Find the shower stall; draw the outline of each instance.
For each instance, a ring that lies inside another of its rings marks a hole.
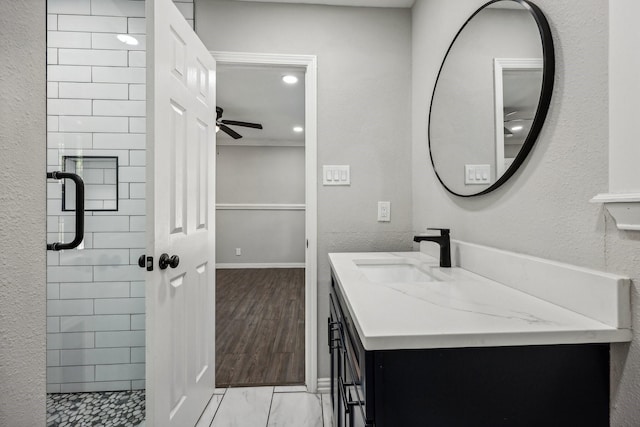
[[[47,174],[47,242],[69,242],[75,239],[76,216],[84,203],[84,231],[82,241],[75,249],[48,250],[47,269],[47,426],[91,424],[102,418],[109,418],[111,426],[138,425],[144,418],[145,360],[145,293],[144,270],[137,265],[145,247],[145,130],[146,98],[145,79],[145,2],[140,0],[47,0]],[[84,184],[84,200],[78,200],[77,184],[71,179],[51,179],[58,171],[79,176]],[[194,9],[193,0],[173,0],[193,27]]]

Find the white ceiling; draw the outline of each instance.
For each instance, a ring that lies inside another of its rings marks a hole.
[[[236,141],[222,131],[217,133],[218,144],[226,145],[303,145],[305,132],[297,133],[292,130],[294,126],[304,126],[304,69],[292,67],[274,67],[219,64],[217,70],[217,105],[224,109],[222,119],[259,123],[263,125],[263,130],[237,126],[229,126],[244,137]],[[287,74],[298,76],[298,83],[290,85],[283,82],[281,77]]]
[[[275,3],[298,3],[311,4],[332,5],[343,6],[366,7],[376,7],[399,8],[411,8],[415,2],[415,0],[235,0],[238,1],[251,1]]]

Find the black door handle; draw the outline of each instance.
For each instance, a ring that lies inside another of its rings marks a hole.
[[[175,268],[179,265],[179,257],[176,255],[170,256],[166,253],[164,253],[160,256],[159,261],[159,267],[162,271],[168,267]]]
[[[81,177],[75,173],[56,171],[47,173],[47,179],[72,179],[75,183],[76,190],[75,193],[76,210],[75,233],[75,237],[73,241],[68,243],[58,242],[47,244],[47,250],[59,251],[62,250],[73,249],[79,246],[82,242],[84,238],[84,183]]]

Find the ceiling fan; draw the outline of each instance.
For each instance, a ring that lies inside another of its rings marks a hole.
[[[221,130],[226,133],[234,139],[239,139],[243,137],[241,135],[226,125],[236,126],[240,126],[252,128],[257,129],[263,129],[262,124],[230,120],[223,120],[222,117],[223,112],[223,108],[216,106],[216,126]]]

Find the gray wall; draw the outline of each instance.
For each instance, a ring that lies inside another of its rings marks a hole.
[[[608,171],[608,2],[597,0],[568,1],[535,0],[549,18],[556,50],[556,74],[554,96],[545,126],[528,160],[507,184],[489,195],[468,199],[451,196],[439,185],[429,161],[426,138],[428,102],[440,62],[455,31],[484,0],[467,0],[454,3],[446,0],[417,0],[413,13],[413,223],[416,231],[427,225],[451,227],[453,238],[586,267],[628,275],[634,280],[632,294],[634,331],[640,329],[640,312],[636,305],[639,296],[636,284],[640,278],[640,232],[619,232],[602,206],[588,203],[593,196],[607,191]],[[640,417],[640,363],[639,332],[631,344],[614,345],[612,355],[612,425],[622,426],[636,425]]]
[[[216,191],[217,204],[259,204],[288,205],[305,203],[305,150],[303,146],[290,147],[280,146],[217,146]],[[251,264],[278,264],[305,263],[305,211],[286,209],[249,209],[239,208],[234,210],[218,209],[216,217],[216,263]],[[236,256],[235,248],[241,248],[241,256]]]
[[[196,0],[196,32],[210,50],[303,54],[313,54],[318,56],[318,179],[321,183],[321,164],[351,164],[351,187],[318,187],[318,377],[329,377],[329,361],[326,349],[326,319],[328,315],[328,290],[330,275],[327,253],[345,251],[411,250],[410,129],[411,63],[410,10],[257,3],[225,1]],[[392,222],[377,223],[377,204],[379,200],[391,200]]]
[[[17,0],[2,3],[0,18],[0,91],[2,98],[0,110],[0,179],[3,184],[0,193],[0,232],[4,248],[0,263],[0,426],[45,426],[45,399],[45,208],[46,197],[45,160],[45,137],[46,127],[45,104],[45,21],[45,0]]]
[[[607,3],[600,0],[536,1],[548,15],[556,41],[557,74],[554,101],[538,143],[524,167],[504,187],[485,197],[462,199],[449,196],[439,185],[429,163],[426,142],[426,114],[437,68],[455,31],[484,0],[417,0],[413,17],[413,86],[410,82],[409,11],[397,10],[347,9],[328,7],[215,3],[197,2],[201,37],[212,49],[317,54],[319,59],[319,164],[348,163],[352,165],[352,187],[319,188],[319,330],[320,378],[329,374],[322,327],[326,312],[328,276],[327,251],[408,249],[412,200],[409,186],[409,97],[412,91],[413,227],[417,232],[427,225],[451,226],[454,238],[626,275],[633,277],[634,330],[640,330],[637,283],[640,278],[640,234],[618,231],[602,207],[587,202],[595,193],[607,192]],[[0,51],[5,59],[0,66],[1,117],[0,138],[4,155],[0,156],[0,180],[12,183],[0,192],[0,234],[11,247],[0,260],[0,341],[0,425],[23,426],[44,425],[45,347],[45,180],[40,177],[45,168],[45,65],[44,0],[5,2],[0,19]],[[637,335],[632,345],[614,345],[612,377],[612,426],[635,425],[640,417],[640,340]],[[392,200],[392,224],[375,223],[375,201]],[[215,30],[208,29],[208,22],[215,23]]]

